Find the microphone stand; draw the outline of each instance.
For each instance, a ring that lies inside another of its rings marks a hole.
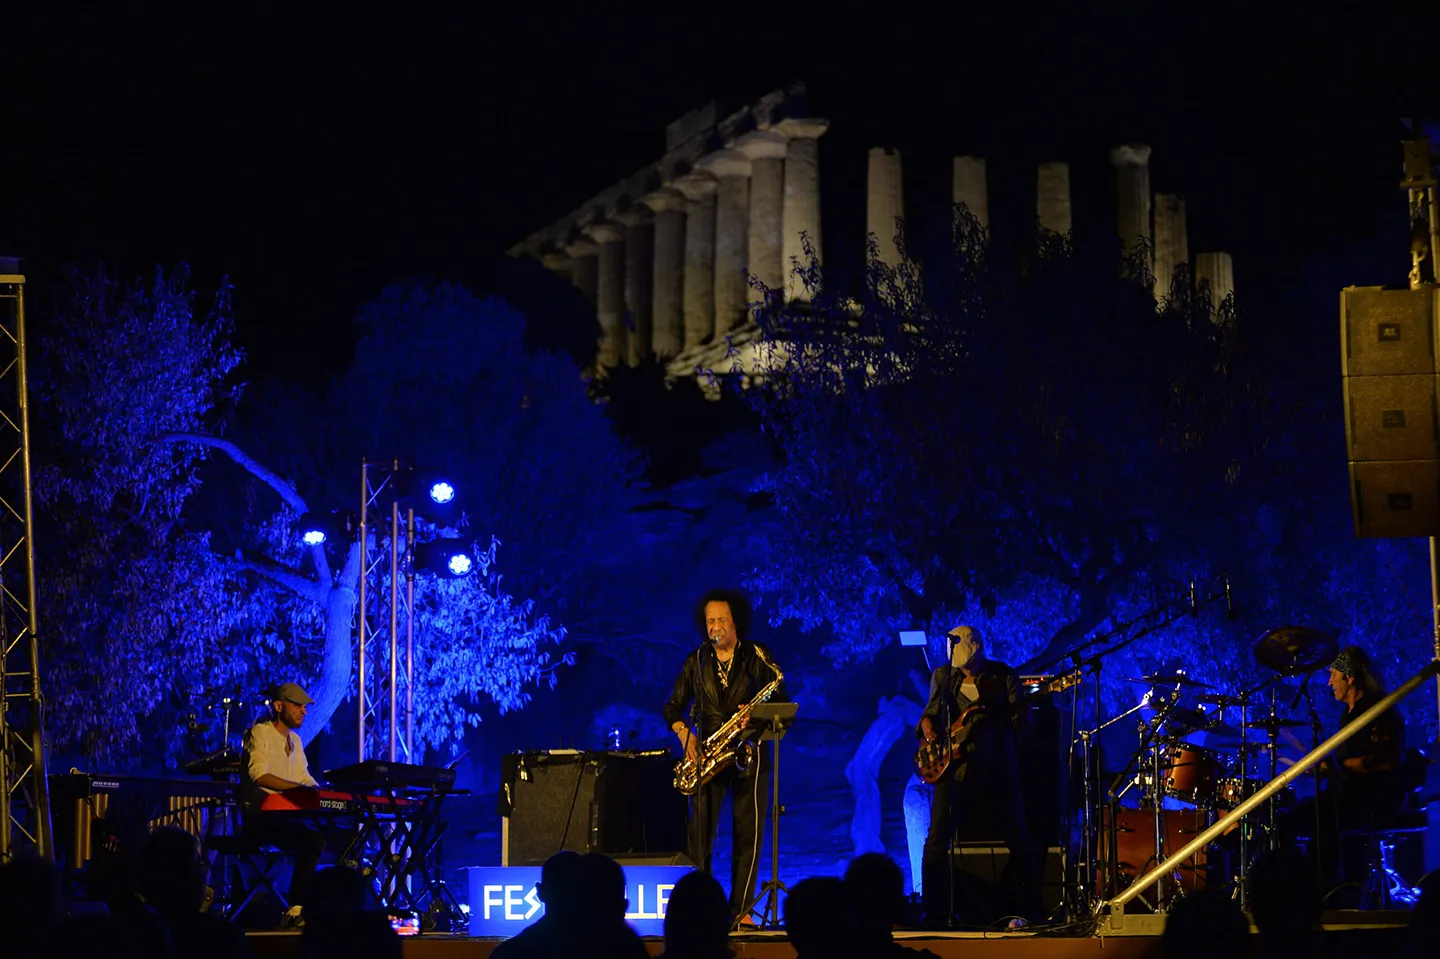
[[[1313,805],[1315,813],[1314,839],[1316,852],[1315,861],[1322,864],[1325,860],[1323,854],[1323,845],[1324,839],[1321,826],[1320,779],[1320,763],[1315,763],[1310,770],[1314,793]],[[1314,705],[1309,688],[1311,673],[1307,673],[1302,683],[1301,694],[1311,721],[1312,741],[1311,746],[1312,752],[1319,744],[1322,724]]]

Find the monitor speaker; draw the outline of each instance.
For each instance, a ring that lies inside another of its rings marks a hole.
[[[1377,287],[1350,287],[1341,291],[1341,328],[1345,418],[1353,517],[1358,537],[1425,537],[1440,534],[1440,378],[1437,366],[1436,288],[1388,289]]]
[[[619,859],[668,864],[685,850],[687,800],[672,786],[674,759],[664,754],[553,751],[523,753],[505,757],[501,812],[506,816],[501,860],[507,865],[538,865],[562,849],[583,853],[598,852]]]

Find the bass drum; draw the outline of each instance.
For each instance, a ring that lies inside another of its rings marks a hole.
[[[1105,807],[1101,814],[1100,861],[1096,863],[1098,888],[1106,890],[1106,895],[1113,895],[1127,887],[1136,878],[1152,869],[1156,861],[1155,810]],[[1167,854],[1178,850],[1202,832],[1208,825],[1206,814],[1200,810],[1160,810],[1161,828]],[[1174,863],[1166,884],[1178,883],[1187,893],[1206,888],[1207,855],[1203,848],[1195,856],[1180,863]],[[1106,883],[1104,874],[1109,865],[1112,833],[1115,841],[1117,875],[1114,882]],[[1115,828],[1111,828],[1113,812]],[[1148,894],[1142,898],[1154,899]]]

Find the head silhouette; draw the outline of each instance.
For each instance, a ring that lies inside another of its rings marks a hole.
[[[800,958],[838,956],[847,937],[848,916],[837,914],[837,907],[845,903],[845,882],[832,876],[803,879],[789,891],[784,901],[784,917],[785,929],[792,945]]]
[[[1201,890],[1189,895],[1175,903],[1167,917],[1162,938],[1162,951],[1166,959],[1209,959],[1213,956],[1239,956],[1248,953],[1249,922],[1233,899],[1214,890]]]
[[[196,836],[179,828],[166,826],[156,829],[147,836],[141,848],[137,864],[137,888],[147,903],[161,913],[181,913],[198,912],[204,896],[204,868],[200,859]]]
[[[666,955],[681,959],[700,959],[704,957],[727,956],[730,919],[728,899],[721,884],[709,874],[696,871],[687,874],[677,882],[670,895],[664,921]]]
[[[893,927],[904,915],[904,877],[898,865],[885,853],[867,853],[853,860],[845,872],[844,881],[847,903],[857,931],[863,937],[869,939],[883,935],[888,940]]]
[[[571,850],[563,850],[548,858],[543,865],[537,895],[545,905],[547,915],[566,920],[578,914],[582,900],[581,877],[581,855]]]
[[[1263,855],[1251,871],[1251,914],[1262,940],[1278,943],[1293,939],[1302,940],[1318,925],[1322,909],[1322,900],[1315,868],[1296,850],[1281,849]]]
[[[580,899],[579,908],[584,918],[601,921],[623,920],[628,905],[624,873],[622,867],[612,859],[598,852],[583,855],[578,865],[577,876]]]

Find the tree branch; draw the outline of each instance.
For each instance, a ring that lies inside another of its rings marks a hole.
[[[326,587],[322,584],[316,583],[289,569],[272,563],[263,563],[250,559],[238,554],[232,562],[237,568],[254,572],[293,591],[303,597],[322,604],[325,600]]]
[[[240,448],[232,441],[204,434],[188,433],[170,433],[162,436],[158,442],[167,443],[188,442],[217,449],[225,453],[237,464],[270,487],[293,509],[302,514],[309,512],[309,507],[293,486]],[[309,548],[321,584],[328,586],[334,582],[323,545]]]

